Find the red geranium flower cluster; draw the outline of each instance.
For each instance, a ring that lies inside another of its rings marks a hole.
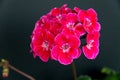
[[[74,7],[74,9],[69,9],[65,3],[61,8],[56,7],[51,10],[50,12],[45,15],[44,15],[37,21],[31,37],[32,39],[31,44],[31,48],[34,54],[34,57],[39,56],[39,57],[42,61],[46,62],[50,59],[58,61],[62,64],[67,65],[72,63],[74,59],[75,59],[79,58],[83,50],[83,52],[86,58],[91,59],[95,59],[98,54],[99,50],[99,42],[100,32],[99,34],[100,29],[100,25],[98,21],[97,14],[94,9],[91,8],[87,10],[84,10],[77,7]],[[80,49],[81,43],[81,37],[86,36],[84,35],[88,35],[84,38],[86,38],[86,44],[82,46],[82,50]]]

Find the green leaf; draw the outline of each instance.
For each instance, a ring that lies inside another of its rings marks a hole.
[[[118,79],[120,80],[120,71],[117,75]]]
[[[105,67],[100,71],[103,73],[108,75],[115,74],[117,73],[113,70],[109,68]]]
[[[91,77],[87,76],[80,76],[80,78],[79,76],[77,80],[92,80]]]
[[[106,77],[105,80],[119,80],[117,76],[118,75],[110,75]]]

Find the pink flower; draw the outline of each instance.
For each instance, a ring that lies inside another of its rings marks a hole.
[[[39,57],[42,61],[47,62],[50,57],[51,57],[50,52],[51,54],[51,49],[53,45],[54,36],[48,31],[45,30],[40,27],[34,27],[36,28],[33,32],[32,37],[31,48],[34,54],[34,57],[39,56]]]
[[[39,27],[49,30],[50,26],[49,16],[47,15],[42,16],[38,21],[37,21],[35,25],[35,29],[37,28],[38,30],[38,26]],[[36,30],[34,30],[34,31],[35,31]]]
[[[101,31],[100,30],[100,26],[99,22],[93,21],[93,23],[90,19],[86,18],[85,17],[83,24],[83,26],[86,31],[86,32],[90,33],[98,31],[97,32]]]
[[[55,45],[52,49],[52,54],[51,52],[52,59],[53,59],[60,62],[62,64],[67,65],[72,63],[73,61],[73,59],[77,59],[80,55],[81,54],[81,50],[79,49],[80,43],[79,37],[78,39],[76,36],[71,35],[67,36],[60,33],[61,34],[59,34],[56,36],[54,42],[55,40]]]
[[[64,16],[65,15],[71,12],[71,9],[67,7],[67,4],[65,4],[60,8],[56,7],[54,8],[50,11],[50,15],[51,15],[55,18],[53,19],[60,22]]]
[[[82,24],[81,23],[77,23],[74,27],[70,29],[68,28],[63,29],[62,33],[64,34],[65,32],[65,35],[74,35],[78,37],[79,38],[85,34],[86,33],[85,29],[84,29]]]
[[[63,26],[63,33],[68,33],[65,35],[70,35],[68,34],[72,35],[70,34],[75,35],[79,37],[85,34],[86,33],[85,29],[84,29],[82,24],[77,22],[77,14],[75,13],[68,13],[63,21],[62,20]]]
[[[82,52],[80,48],[81,47],[86,58],[91,59],[95,59],[97,56],[99,52],[99,40],[100,34],[99,32],[101,27],[98,21],[97,14],[94,9],[91,8],[87,10],[83,10],[75,6],[73,10],[68,7],[67,8],[67,4],[65,4],[61,7],[56,7],[50,10],[50,12],[44,15],[36,22],[35,27],[32,34],[31,39],[32,37],[31,43],[30,45],[33,52],[34,57],[38,56],[42,61],[46,62],[50,59],[49,58],[60,62],[62,64],[67,65],[72,63],[74,59],[78,59]],[[86,40],[86,45],[82,46],[80,46],[81,42],[80,38],[81,39],[82,39],[85,38]]]
[[[96,33],[88,34],[87,35],[86,40],[87,44],[85,46],[84,45],[82,49],[84,53],[84,55],[87,57],[85,58],[91,59],[95,59],[98,54],[99,50],[99,38],[100,36],[99,32],[94,32]]]
[[[83,23],[83,26],[86,31],[86,32],[90,33],[98,31],[100,31],[100,25],[98,21],[97,23],[98,18],[97,20],[97,14],[94,9],[90,8],[91,9],[86,10],[88,11],[82,10],[81,9],[78,13],[78,20]]]
[[[73,29],[75,24],[77,21],[77,15],[74,13],[68,13],[62,21],[63,26],[64,28]]]

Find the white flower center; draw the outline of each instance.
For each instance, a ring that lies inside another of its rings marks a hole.
[[[47,51],[48,51],[49,45],[48,41],[44,41],[42,44],[42,47]]]
[[[92,25],[92,23],[90,19],[86,18],[85,17],[86,23],[87,28],[88,27]]]
[[[69,52],[70,46],[68,43],[66,43],[62,45],[62,49],[64,53]]]
[[[55,17],[60,21],[62,19],[62,15],[60,14]]]
[[[94,46],[91,44],[95,41],[94,40],[90,40],[88,44],[85,46],[89,49],[90,49]]]
[[[67,28],[72,29],[74,27],[74,23],[70,22],[69,22],[66,24]]]

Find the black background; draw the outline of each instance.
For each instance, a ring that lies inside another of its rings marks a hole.
[[[100,52],[98,56],[95,60],[89,60],[84,57],[84,55],[82,55],[79,59],[75,60],[75,64],[77,69],[77,75],[87,74],[88,73],[98,69],[98,70],[105,66],[109,67],[116,70],[116,71],[120,71],[120,20],[120,0],[0,0],[0,59],[4,58],[8,60],[9,60],[10,64],[29,74],[33,76],[38,80],[73,80],[72,72],[71,69],[71,65],[67,66],[62,65],[57,62],[53,61],[50,61],[46,63],[42,62],[39,58],[34,59],[32,55],[29,51],[30,51],[30,40],[31,42],[30,36],[34,27],[35,22],[43,15],[49,12],[51,8],[55,7],[59,7],[63,5],[64,3],[68,4],[68,7],[72,8],[75,6],[79,7],[82,9],[94,8],[97,12],[98,13],[99,21],[101,24],[101,29],[100,48]],[[28,80],[26,78],[11,70],[10,69],[10,74],[8,78],[4,80]],[[2,79],[0,74],[0,79]]]

